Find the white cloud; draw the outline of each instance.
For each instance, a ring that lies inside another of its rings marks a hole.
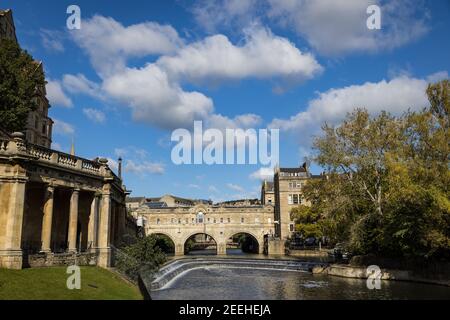
[[[73,75],[69,74],[63,75],[62,83],[65,89],[69,92],[75,94],[79,94],[79,93],[87,95],[96,98],[103,99],[102,95],[100,91],[100,86],[96,83],[88,79],[82,74]]]
[[[188,188],[196,189],[200,189],[200,186],[196,184],[190,184],[189,183]]]
[[[241,192],[245,192],[245,189],[243,187],[236,184],[229,183],[228,182],[227,187],[235,191]]]
[[[204,120],[207,125],[234,127],[243,126],[248,127],[262,120],[256,115],[239,115],[231,118],[215,113],[212,99],[200,92],[184,90],[181,83],[189,83],[234,80],[249,78],[267,79],[277,78],[297,83],[302,80],[311,78],[323,69],[311,54],[303,53],[285,38],[273,35],[270,30],[259,27],[247,28],[242,44],[233,45],[225,35],[217,35],[186,45],[171,26],[163,26],[156,23],[148,22],[126,27],[111,18],[96,16],[91,19],[83,22],[83,29],[73,35],[75,42],[86,51],[96,72],[102,79],[101,86],[81,75],[65,75],[63,79],[64,87],[72,93],[81,93],[102,99],[113,99],[130,108],[133,120],[165,129],[190,128],[195,120]],[[155,62],[140,66],[127,67],[127,59],[133,57],[145,57],[149,55],[162,55]],[[240,10],[237,1],[232,11]]]
[[[305,38],[311,46],[324,55],[340,55],[355,52],[375,52],[400,47],[417,39],[426,34],[429,29],[428,25],[429,15],[423,1],[403,0],[278,0],[253,1],[247,0],[233,10],[233,6],[223,0],[211,0],[206,2],[202,2],[195,8],[194,12],[197,22],[207,30],[215,30],[219,28],[229,28],[235,25],[242,27],[251,22],[257,21],[264,22],[276,22],[280,26]],[[366,12],[368,5],[378,4],[381,8],[382,30],[369,30],[365,24],[369,16]]]
[[[56,134],[69,136],[73,136],[73,135],[75,132],[74,126],[70,124],[55,118],[53,118],[54,123],[53,126],[53,132]]]
[[[103,123],[106,121],[106,117],[104,113],[101,111],[96,109],[90,108],[84,108],[83,110],[83,114],[90,120],[96,123]]]
[[[152,22],[146,22],[128,26],[126,27],[112,18],[95,15],[92,19],[83,20],[83,25],[81,29],[72,33],[75,41],[81,47],[86,50],[92,63],[101,76],[109,75],[124,69],[126,64],[126,60],[131,57],[144,57],[148,55],[166,54],[174,51],[183,43],[175,29],[167,25],[162,25]]]
[[[319,134],[321,125],[325,122],[332,124],[336,124],[343,120],[348,112],[352,112],[356,108],[366,108],[372,116],[383,110],[387,111],[395,115],[399,115],[408,110],[418,110],[429,105],[425,91],[429,82],[428,78],[442,77],[445,73],[440,73],[436,75],[432,75],[426,79],[420,79],[404,76],[400,76],[388,81],[384,80],[377,82],[369,82],[359,85],[348,86],[343,88],[331,89],[325,92],[319,93],[317,98],[310,101],[305,111],[300,112],[288,119],[274,119],[270,125],[271,128],[278,128],[282,131],[294,132],[298,136],[302,137],[301,143],[306,146],[310,143],[311,135]]]
[[[48,51],[56,52],[61,53],[59,52],[64,52],[65,50],[63,43],[64,35],[62,32],[58,31],[50,30],[46,29],[42,29],[41,28],[40,33],[42,44]]]
[[[249,177],[254,180],[262,180],[260,181],[267,180],[273,180],[274,173],[274,169],[273,168],[269,168],[263,167],[256,171],[252,173],[251,173]]]
[[[131,160],[127,160],[124,169],[127,172],[134,173],[140,175],[144,175],[149,173],[152,174],[163,174],[165,171],[164,165],[160,163],[156,163],[148,161],[141,162],[137,163],[135,161]]]
[[[146,150],[133,146],[128,146],[124,148],[116,148],[114,151],[115,156],[124,159],[124,167],[123,165],[124,172],[138,175],[155,174],[163,174],[165,171],[165,166],[163,163],[152,161],[149,154]]]
[[[196,21],[205,28],[207,32],[215,32],[219,26],[231,26],[234,24],[240,25],[252,20],[254,15],[253,12],[257,4],[257,0],[221,0],[219,1],[203,0],[197,2],[192,11],[193,11]]]
[[[52,106],[60,106],[68,108],[74,107],[72,101],[64,92],[62,88],[60,83],[58,81],[50,80],[50,78],[47,82],[46,86],[47,98]]]
[[[197,82],[231,80],[237,80],[249,78],[267,79],[277,77],[287,78],[298,81],[311,78],[321,72],[322,68],[310,53],[303,53],[292,43],[288,39],[273,35],[270,30],[255,26],[246,29],[243,44],[239,46],[232,44],[226,36],[220,34],[209,37],[201,41],[193,43],[182,48],[174,56],[163,56],[157,61],[157,65],[167,71],[171,78],[191,82]]]
[[[213,110],[213,104],[212,100],[201,93],[193,91],[189,92],[184,91],[177,83],[171,82],[166,73],[154,64],[150,64],[140,69],[132,68],[128,68],[123,72],[106,79],[103,84],[103,88],[106,93],[122,102],[127,104],[132,110],[133,120],[148,123],[163,128],[170,129],[182,127],[191,126],[194,120],[200,120],[206,118]]]
[[[297,0],[269,0],[269,16],[277,19],[291,27],[299,34],[306,38],[310,45],[323,54],[328,55],[344,54],[351,52],[375,52],[402,46],[422,36],[428,31],[422,3],[409,0],[380,1],[366,0],[343,0],[339,1],[333,0],[305,1]],[[366,12],[368,5],[377,4],[381,7],[382,23],[382,30],[369,30],[365,24],[369,16]]]
[[[215,193],[219,193],[219,191],[215,186],[211,185],[208,187],[208,191],[211,192]]]

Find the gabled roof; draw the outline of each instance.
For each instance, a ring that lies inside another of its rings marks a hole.
[[[168,205],[164,202],[148,202],[143,204],[145,206],[146,206],[151,209],[158,208],[168,207],[166,206]]]
[[[127,197],[126,200],[126,202],[143,202],[145,201],[145,197]]]

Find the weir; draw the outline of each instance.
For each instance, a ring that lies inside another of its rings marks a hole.
[[[278,259],[252,259],[230,258],[205,258],[188,258],[173,260],[161,268],[158,273],[156,273],[150,285],[150,289],[151,291],[163,289],[168,286],[171,281],[180,276],[194,269],[211,268],[231,268],[244,269],[275,270],[283,272],[311,272],[313,267],[318,266],[324,267],[328,264],[320,262],[309,262],[296,260]]]

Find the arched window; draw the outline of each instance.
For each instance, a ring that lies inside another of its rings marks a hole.
[[[204,214],[203,212],[199,212],[198,214],[197,212],[196,221],[199,225],[200,224],[204,223]]]

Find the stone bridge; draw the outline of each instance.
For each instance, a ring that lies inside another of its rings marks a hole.
[[[218,255],[226,255],[227,240],[237,234],[243,233],[251,236],[258,244],[258,252],[263,254],[265,245],[264,237],[269,235],[273,235],[274,231],[274,209],[272,205],[260,206],[237,207],[226,206],[198,205],[191,207],[171,207],[149,208],[144,205],[134,211],[135,218],[144,218],[146,235],[155,234],[160,234],[168,236],[173,242],[175,246],[175,255],[184,255],[184,250],[187,240],[196,235],[203,234],[210,237],[215,241]]]

